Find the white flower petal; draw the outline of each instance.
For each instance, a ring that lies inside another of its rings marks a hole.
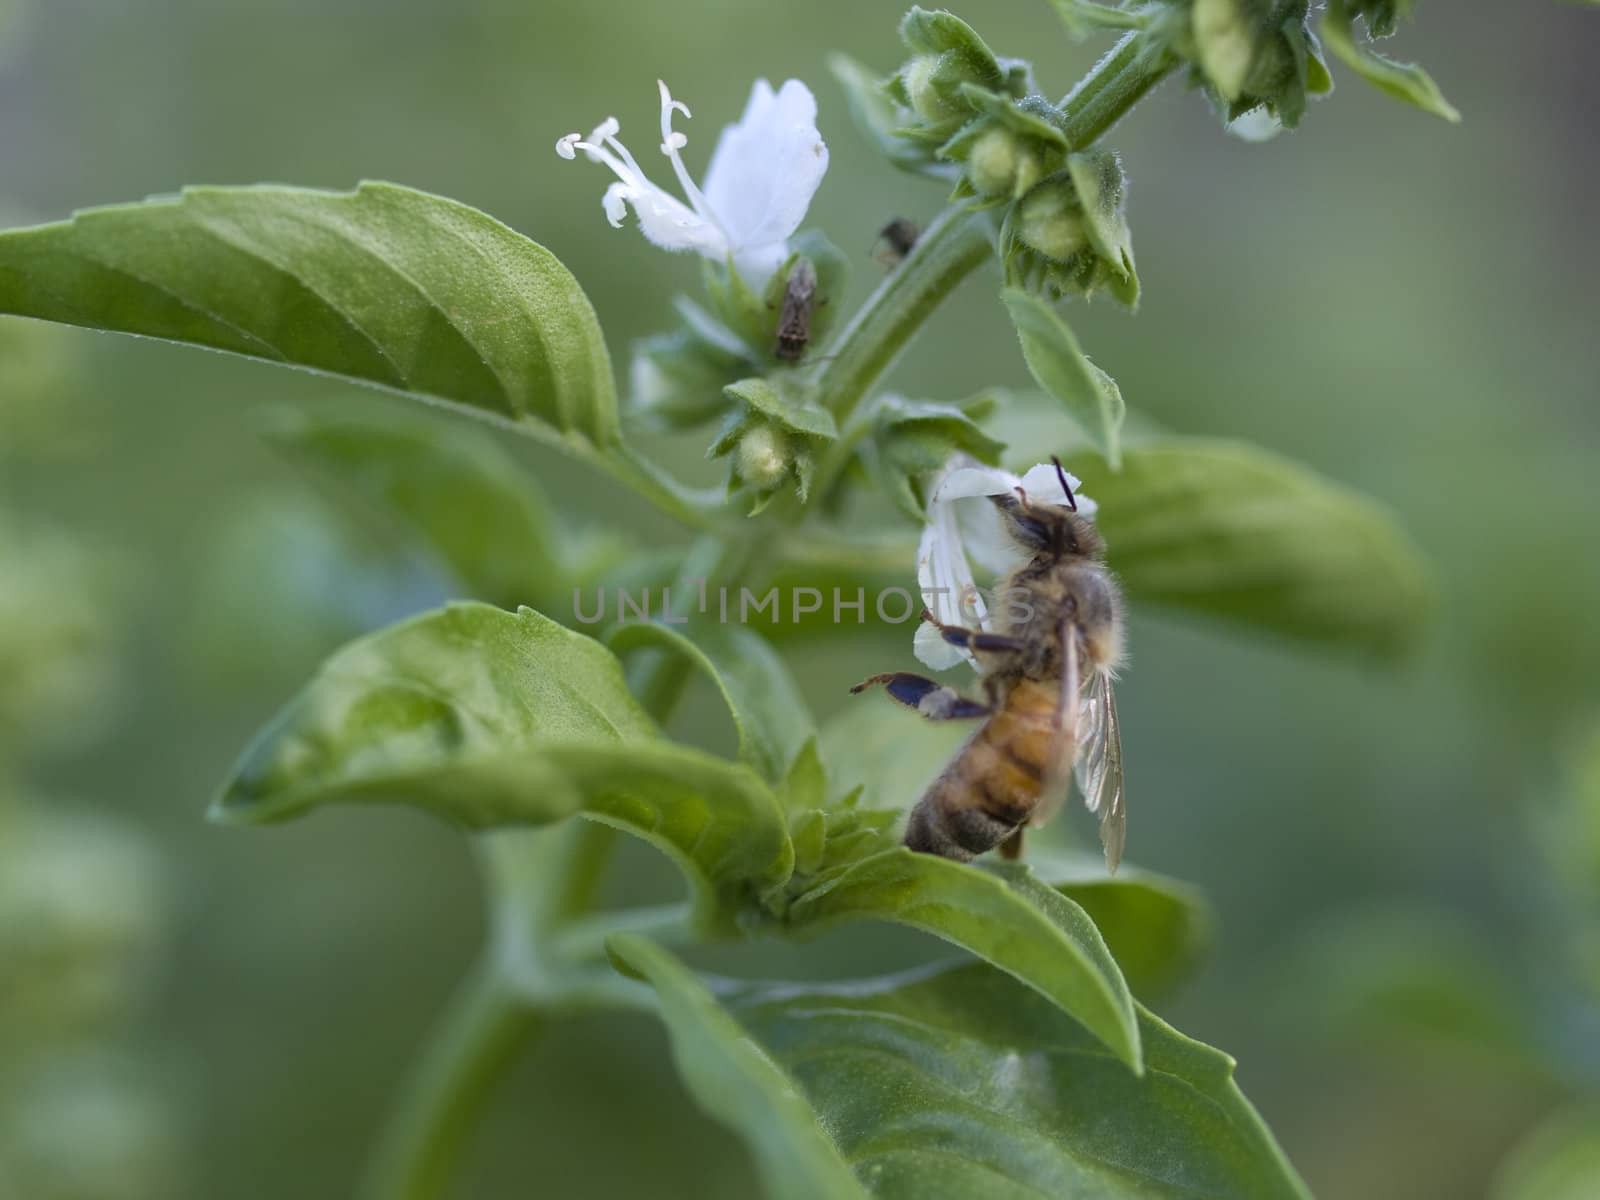
[[[998,468],[985,466],[966,454],[954,454],[930,486],[927,519],[919,544],[917,575],[925,603],[941,623],[974,628],[991,628],[988,612],[973,580],[973,562],[999,576],[1017,564],[1017,548],[1006,532],[1000,514],[988,499],[1021,488],[1032,503],[1068,503],[1054,463],[1038,464],[1020,477]],[[945,642],[936,627],[924,623],[914,634],[914,652],[927,666],[941,671],[963,660],[976,667],[974,656]],[[1093,514],[1094,503],[1076,492],[1080,481],[1069,474],[1065,475],[1082,515]]]
[[[759,297],[773,275],[789,257],[789,249],[786,242],[780,241],[764,245],[744,248],[734,247],[732,252],[735,266],[741,277]]]
[[[727,247],[721,230],[701,217],[671,195],[653,187],[643,190],[613,185],[634,209],[640,228],[648,240],[658,247],[671,251],[694,250],[709,257],[718,257],[726,253]]]
[[[672,97],[665,83],[658,81],[661,106],[661,152],[667,156],[688,203],[654,185],[618,137],[619,123],[609,116],[584,140],[569,134],[556,142],[556,153],[570,160],[580,149],[590,161],[605,164],[618,178],[602,199],[608,219],[619,225],[627,205],[634,209],[642,231],[652,243],[669,250],[692,250],[719,262],[730,257],[751,288],[760,291],[788,255],[787,239],[798,227],[828,165],[828,152],[816,128],[816,102],[807,86],[792,79],[775,92],[765,80],[756,81],[741,121],[724,128],[707,174],[704,194],[689,174],[679,154],[688,137],[671,127],[675,115],[690,116],[687,106]]]
[[[798,227],[826,171],[829,152],[816,127],[816,101],[809,89],[800,80],[787,80],[776,93],[765,79],[755,81],[741,121],[723,129],[705,178],[705,198],[726,229],[737,256],[749,258],[753,265],[773,257],[760,251],[786,242]],[[746,278],[753,285],[766,281]]]
[[[609,223],[615,228],[622,228],[627,211],[627,201],[630,191],[627,185],[620,182],[613,182],[602,196],[602,205]]]
[[[933,626],[924,622],[917,627],[914,637],[913,651],[918,660],[935,671],[948,670],[964,661],[973,662],[970,655],[945,641],[937,629]]]
[[[1274,138],[1282,132],[1284,128],[1280,120],[1269,112],[1264,104],[1248,111],[1236,118],[1225,126],[1226,131],[1244,141],[1254,143],[1265,142]]]
[[[946,474],[932,496],[933,503],[941,504],[960,499],[1004,495],[1022,484],[1022,479],[1000,468],[984,466],[975,462],[971,466],[962,465]]]
[[[1041,503],[1067,504],[1054,463],[1042,463],[1031,468],[1021,477],[1020,484],[1031,501]],[[1097,509],[1096,502],[1080,493],[1081,481],[1069,472],[1063,472],[1072,491],[1077,510],[1081,515],[1092,516]]]

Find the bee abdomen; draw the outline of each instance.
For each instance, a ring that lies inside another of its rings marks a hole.
[[[977,808],[941,810],[926,797],[913,808],[906,828],[905,845],[913,851],[929,853],[964,862],[1001,844],[1013,833],[1020,823],[1008,824]]]
[[[1044,775],[1043,752],[1048,747],[1048,733],[1041,737],[1030,721],[1004,711],[987,723],[934,783],[910,813],[904,843],[913,850],[964,861],[998,847],[1029,819],[1038,805]]]

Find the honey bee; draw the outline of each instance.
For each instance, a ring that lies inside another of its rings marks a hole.
[[[815,268],[810,259],[803,256],[797,259],[786,280],[784,295],[778,321],[776,355],[780,360],[791,363],[799,360],[809,342],[812,316],[816,296],[817,276]]]
[[[932,680],[906,672],[873,676],[850,690],[855,693],[882,684],[892,698],[933,720],[985,719],[911,810],[905,834],[907,847],[965,862],[998,846],[1008,859],[1020,856],[1024,827],[1047,820],[1064,797],[1072,774],[1089,810],[1098,815],[1106,863],[1114,872],[1122,856],[1126,827],[1122,749],[1112,678],[1123,654],[1123,607],[1120,591],[1104,563],[1105,544],[1089,517],[1081,515],[1059,460],[1054,461],[1068,507],[1033,502],[1021,491],[991,497],[1010,536],[1030,557],[1003,580],[992,633],[941,624],[925,611],[922,618],[936,625],[945,640],[972,653],[978,661],[985,700],[971,699]]]

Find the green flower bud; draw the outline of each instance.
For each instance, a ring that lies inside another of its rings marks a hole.
[[[967,161],[967,177],[977,194],[991,197],[1017,195],[1032,187],[1042,175],[1042,165],[1039,153],[1028,141],[1005,128],[996,126],[983,132],[970,146]]]
[[[1333,84],[1306,24],[1309,0],[1192,0],[1187,28],[1173,34],[1170,49],[1192,61],[1191,81],[1210,90],[1228,122],[1258,108],[1287,127],[1294,128],[1305,112],[1308,96],[1326,94]]]
[[[1242,0],[1194,0],[1191,19],[1198,61],[1210,82],[1225,99],[1235,101],[1241,97],[1255,59],[1256,47],[1256,23]]]
[[[792,454],[786,438],[770,425],[763,424],[750,427],[740,439],[737,450],[737,468],[741,477],[745,482],[759,491],[768,491],[777,487],[787,474],[792,462]]]
[[[919,55],[906,64],[903,75],[905,91],[913,111],[922,120],[933,123],[964,115],[966,111],[950,81],[943,73],[942,55]]]
[[[796,387],[790,382],[751,377],[731,385],[724,392],[741,407],[726,420],[720,437],[709,447],[708,456],[716,458],[733,455],[728,484],[730,494],[745,491],[755,494],[751,515],[764,508],[785,484],[792,481],[802,503],[808,499],[816,452],[839,436],[833,419],[808,390]]]
[[[1015,226],[1016,235],[1026,246],[1047,258],[1059,262],[1066,262],[1088,247],[1089,239],[1083,218],[1083,211],[1070,178],[1058,177],[1031,190],[1017,206]]]
[[[1139,290],[1129,232],[1124,215],[1125,182],[1118,156],[1104,149],[1068,155],[1063,168],[1044,179],[1015,204],[1003,227],[1000,248],[1009,284],[1026,287],[1041,286],[1053,296],[1068,292],[1091,295],[1104,287],[1129,308],[1136,304]]]

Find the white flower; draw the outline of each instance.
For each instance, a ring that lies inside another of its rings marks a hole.
[[[603,163],[618,176],[603,195],[603,207],[613,227],[620,227],[629,206],[635,211],[641,230],[653,244],[671,251],[690,250],[723,262],[730,254],[749,287],[759,292],[788,255],[787,240],[799,226],[828,166],[828,151],[816,127],[816,102],[810,90],[798,80],[787,80],[776,93],[765,79],[756,80],[740,122],[724,127],[707,171],[704,190],[696,186],[679,155],[688,138],[671,128],[675,109],[689,118],[689,108],[673,99],[665,83],[660,81],[662,154],[668,156],[688,204],[651,182],[617,137],[621,126],[610,116],[585,139],[575,132],[557,140],[556,151],[569,160],[581,149],[591,161]]]
[[[1282,132],[1284,127],[1279,119],[1263,104],[1249,110],[1225,125],[1225,131],[1247,142],[1258,143],[1270,140]]]
[[[1004,530],[1000,515],[988,498],[1021,489],[1032,503],[1068,504],[1053,462],[1036,465],[1020,477],[999,468],[986,466],[965,454],[952,455],[930,488],[925,526],[918,549],[918,582],[923,601],[941,624],[990,629],[988,610],[975,583],[972,570],[973,562],[997,575],[1017,564],[1018,551]],[[964,660],[976,666],[972,654],[945,641],[934,625],[921,622],[913,639],[917,658],[934,670],[944,670]],[[1078,492],[1079,479],[1066,472],[1079,514],[1090,516],[1097,510],[1094,502]]]

